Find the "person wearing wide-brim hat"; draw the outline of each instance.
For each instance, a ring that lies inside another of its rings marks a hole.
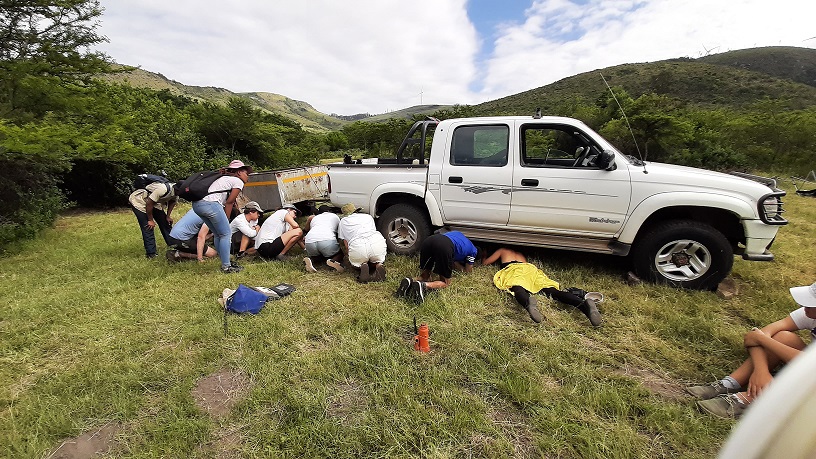
[[[256,201],[251,201],[245,204],[239,215],[234,218],[230,224],[231,232],[231,253],[235,254],[237,259],[249,255],[253,255],[255,251],[254,246],[254,239],[260,229],[259,220],[263,213],[261,206]]]
[[[340,221],[338,228],[338,238],[343,241],[343,246],[348,256],[349,262],[353,267],[360,270],[357,280],[362,283],[386,281],[386,270],[384,264],[387,251],[386,240],[376,228],[373,216],[359,211],[363,210],[352,203],[348,203],[340,208],[344,216]]]
[[[203,199],[192,202],[192,207],[196,214],[200,216],[214,236],[214,244],[221,261],[221,272],[226,273],[232,273],[239,272],[243,269],[230,261],[230,237],[231,233],[229,217],[238,195],[249,178],[252,168],[239,160],[232,160],[223,170],[224,174],[213,182],[208,189],[208,193]]]
[[[799,330],[811,330],[811,343],[816,337],[816,282],[810,285],[790,288],[791,296],[800,307],[787,316],[760,329],[755,327],[744,336],[744,344],[749,354],[749,358],[729,375],[708,385],[688,387],[686,391],[701,400],[697,402],[701,409],[716,416],[724,418],[738,418],[743,412],[763,391],[773,379],[772,372],[777,367],[797,357],[806,346],[805,342],[795,332]]]

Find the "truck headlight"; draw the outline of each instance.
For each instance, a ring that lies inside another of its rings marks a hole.
[[[761,220],[766,224],[779,225],[783,225],[788,223],[786,219],[781,215],[784,213],[782,198],[785,194],[785,192],[776,192],[763,196],[758,203],[758,212]]]

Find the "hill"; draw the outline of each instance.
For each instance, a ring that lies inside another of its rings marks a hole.
[[[554,112],[576,100],[592,101],[608,93],[601,75],[613,86],[621,86],[634,97],[653,92],[681,100],[699,106],[741,108],[765,99],[782,100],[789,108],[797,109],[816,105],[816,85],[806,84],[816,76],[816,50],[802,48],[772,47],[730,52],[698,59],[680,58],[649,63],[625,64],[592,71],[569,77],[548,85],[473,106],[478,114],[514,114],[533,113],[536,107],[541,107],[545,113]]]
[[[129,72],[112,74],[105,77],[107,81],[129,84],[135,87],[147,88],[157,90],[167,90],[173,94],[186,96],[196,100],[223,104],[232,97],[242,97],[248,99],[261,110],[285,116],[301,124],[305,129],[317,132],[324,132],[340,129],[346,122],[342,120],[322,113],[316,110],[308,103],[291,99],[282,95],[264,92],[236,93],[223,88],[211,87],[190,86],[170,79],[159,73],[150,72],[142,69],[136,69]]]

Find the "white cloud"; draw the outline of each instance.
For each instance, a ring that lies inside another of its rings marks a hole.
[[[223,87],[236,92],[273,92],[310,103],[323,113],[379,113],[424,103],[478,103],[532,89],[578,73],[629,62],[644,62],[684,56],[697,57],[707,48],[718,52],[756,46],[816,46],[816,40],[807,41],[816,31],[810,20],[814,7],[800,0],[590,0],[579,6],[568,0],[537,0],[525,11],[526,20],[520,23],[505,22],[479,36],[467,17],[467,0],[383,0],[272,2],[264,0],[221,1],[211,0],[102,0],[105,10],[100,31],[111,39],[102,49],[119,62],[157,72],[185,84]],[[477,66],[480,41],[496,37],[492,55]]]

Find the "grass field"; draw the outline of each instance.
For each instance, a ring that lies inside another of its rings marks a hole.
[[[244,273],[219,274],[217,261],[168,265],[164,259],[145,260],[135,219],[130,211],[66,213],[54,227],[0,262],[0,457],[45,458],[66,440],[113,425],[110,457],[420,457],[709,458],[715,456],[734,424],[701,414],[682,390],[684,384],[721,378],[745,357],[741,335],[751,327],[777,320],[795,307],[787,288],[816,281],[816,199],[796,196],[790,189],[786,202],[790,224],[782,229],[773,247],[775,263],[749,263],[737,258],[732,276],[740,293],[729,301],[707,292],[681,291],[654,285],[629,286],[622,281],[627,269],[624,259],[550,251],[535,252],[533,261],[564,285],[604,292],[604,327],[592,329],[583,315],[540,298],[544,322],[538,325],[490,282],[496,267],[477,267],[471,275],[457,275],[451,288],[434,294],[420,307],[392,297],[401,275],[416,274],[416,257],[389,257],[387,283],[358,285],[349,274],[305,273],[300,256],[285,262],[247,262]],[[226,338],[217,298],[223,289],[243,284],[268,286],[288,281],[299,289],[289,297],[271,303],[257,316],[231,316]],[[232,375],[231,403],[220,413],[197,407],[199,381],[213,374]],[[411,346],[413,319],[430,324],[432,353],[420,355]]]

